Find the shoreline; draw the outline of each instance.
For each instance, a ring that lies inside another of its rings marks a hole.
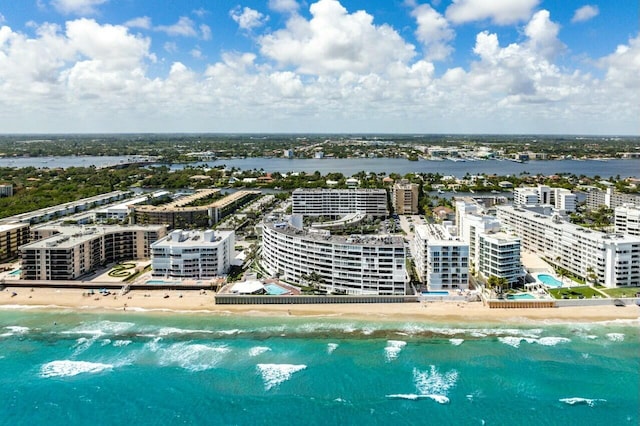
[[[41,309],[53,311],[72,310],[81,313],[163,314],[258,317],[277,318],[317,318],[388,322],[472,323],[524,324],[533,322],[540,323],[589,323],[613,321],[640,321],[640,309],[636,306],[617,307],[613,305],[551,308],[492,309],[479,302],[430,302],[425,304],[417,303],[268,305],[216,305],[213,299],[214,293],[210,291],[186,290],[147,290],[134,290],[122,296],[115,294],[104,296],[98,294],[88,295],[83,291],[71,289],[37,288],[33,289],[7,287],[0,295],[0,310],[16,309],[20,310]]]

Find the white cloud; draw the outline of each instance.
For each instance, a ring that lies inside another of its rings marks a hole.
[[[454,38],[455,34],[444,17],[427,4],[418,6],[410,13],[416,20],[417,24],[416,37],[420,42],[424,44],[426,50],[425,54],[425,58],[429,60],[441,60],[447,58],[453,49],[449,43]]]
[[[459,24],[476,21],[480,21],[488,19],[498,25],[507,25],[526,20],[532,15],[533,8],[537,6],[540,0],[453,0],[453,3],[446,9],[446,17],[452,22]]]
[[[208,14],[209,12],[209,11],[203,8],[198,8],[200,9],[193,10],[192,13],[197,16],[201,18],[202,18]]]
[[[6,18],[0,13],[0,24],[2,24],[6,22]]]
[[[64,14],[87,15],[92,15],[97,13],[97,7],[109,1],[110,0],[52,0],[51,3],[57,11]]]
[[[71,20],[63,26],[41,23],[25,34],[0,24],[0,127],[6,132],[246,131],[353,132],[619,133],[638,133],[640,79],[636,78],[640,63],[640,39],[637,35],[608,55],[595,61],[602,67],[604,77],[598,78],[553,61],[560,50],[559,27],[544,10],[533,15],[524,28],[521,41],[502,45],[498,35],[483,31],[476,36],[473,63],[435,73],[432,62],[414,58],[414,49],[389,26],[375,24],[366,12],[349,13],[336,2],[322,1],[313,5],[311,19],[290,15],[286,28],[257,39],[264,54],[250,52],[222,53],[220,61],[208,64],[202,74],[184,63],[167,61],[171,69],[161,72],[164,62],[150,67],[155,58],[150,50],[152,39],[135,34],[125,26],[100,24],[90,19]],[[209,56],[209,52],[196,47],[191,55]],[[164,47],[172,52],[178,46],[172,41]]]
[[[559,25],[550,20],[550,13],[546,10],[541,10],[535,14],[525,28],[525,33],[529,38],[529,47],[542,55],[546,59],[551,59],[565,48],[557,37],[560,29]]]
[[[190,55],[195,59],[202,59],[203,57],[202,51],[200,49],[196,48],[190,51]]]
[[[268,5],[269,9],[273,10],[277,12],[286,13],[295,13],[299,8],[299,4],[294,0],[269,0]]]
[[[158,31],[163,32],[171,36],[197,37],[197,33],[194,22],[189,18],[184,16],[179,18],[178,22],[172,25],[166,26],[162,25],[160,26],[156,26],[154,29]]]
[[[413,46],[405,42],[393,28],[385,24],[379,26],[373,25],[373,17],[364,11],[349,13],[337,0],[321,0],[309,7],[312,17],[309,21],[298,15],[290,16],[285,28],[259,38],[262,53],[284,66],[291,65],[303,73],[318,74],[347,71],[362,72],[375,72],[383,70],[391,63],[398,61],[403,63],[411,59],[415,54]]]
[[[201,24],[199,27],[201,32],[201,38],[204,40],[210,40],[212,36],[212,34],[211,30],[209,26],[205,24]]]
[[[142,16],[144,17],[140,17],[134,18],[124,23],[123,25],[130,28],[135,28],[150,29],[152,26],[151,22],[151,18],[147,16]]]
[[[586,5],[581,7],[576,10],[571,21],[572,23],[583,22],[587,21],[599,15],[599,10],[598,6],[594,5]]]
[[[163,48],[166,52],[170,53],[174,53],[178,52],[178,47],[176,43],[174,42],[166,42],[163,44]]]
[[[262,26],[269,18],[258,11],[248,7],[240,8],[239,6],[234,9],[230,10],[229,14],[233,20],[237,23],[240,28],[247,31],[250,31],[255,28]]]

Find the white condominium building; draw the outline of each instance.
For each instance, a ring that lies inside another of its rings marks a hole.
[[[501,222],[512,229],[521,238],[523,247],[538,254],[549,261],[584,279],[595,273],[598,282],[606,287],[629,286],[640,286],[640,237],[620,234],[608,234],[590,230],[564,221],[557,216],[544,215],[522,208],[505,206],[497,208],[497,215]]]
[[[510,286],[517,284],[524,276],[521,260],[520,250],[521,246],[520,239],[503,232],[495,233],[481,233],[477,235],[478,243],[478,252],[477,269],[479,274],[487,279],[492,276],[502,278],[506,278]]]
[[[263,229],[262,265],[269,274],[299,285],[317,285],[320,289],[333,293],[385,295],[402,295],[406,294],[407,275],[405,263],[405,247],[402,237],[357,235],[345,236],[332,236],[327,230],[304,230],[292,226],[287,222],[272,222],[264,221]],[[315,283],[309,278],[316,277]]]
[[[615,232],[635,236],[640,236],[640,205],[625,205],[614,209],[614,216]]]
[[[576,195],[569,190],[562,188],[554,188],[544,185],[539,185],[536,187],[528,187],[514,188],[513,193],[513,204],[520,206],[543,205],[550,205],[559,210],[569,213],[576,211]]]
[[[384,217],[388,215],[387,202],[387,193],[385,189],[295,189],[292,195],[292,213],[308,216],[326,216],[335,217],[353,213],[363,213],[369,216],[378,217]]]
[[[470,204],[459,200],[456,204],[456,211],[461,213],[457,216],[458,224],[458,232],[462,239],[469,244],[469,254],[471,266],[483,277],[488,278],[492,275],[501,278],[506,278],[510,285],[515,285],[523,274],[520,256],[520,238],[501,232],[501,224],[497,217],[478,214],[474,204]]]
[[[231,262],[235,256],[235,231],[192,231],[174,230],[166,237],[157,241],[151,246],[152,254],[152,276],[157,277],[192,279],[206,279],[223,275],[228,272]]]
[[[419,277],[427,285],[430,290],[463,289],[468,289],[469,273],[469,244],[450,235],[443,225],[429,224],[431,225],[419,225],[415,227],[414,240],[412,246],[412,252]]]
[[[597,188],[592,188],[587,194],[586,204],[588,209],[595,210],[602,206],[605,206],[612,209],[622,206],[625,204],[634,204],[640,206],[640,195],[623,193],[617,191],[612,187],[610,187],[605,190],[601,190]]]
[[[100,226],[96,227],[64,226],[57,227],[55,231],[50,229],[46,230],[48,236],[20,247],[21,259],[22,279],[33,280],[73,280],[107,263],[117,261],[150,258],[150,245],[158,239],[166,235],[166,227],[162,225],[139,226]]]

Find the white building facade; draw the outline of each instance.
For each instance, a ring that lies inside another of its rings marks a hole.
[[[192,231],[174,230],[166,237],[151,245],[153,277],[160,277],[186,279],[207,279],[226,274],[230,270],[231,262],[235,256],[235,231]]]
[[[271,275],[298,285],[310,285],[309,276],[318,276],[316,284],[319,288],[330,293],[385,295],[402,295],[406,294],[407,276],[405,261],[406,256],[403,238],[388,236],[384,237],[355,235],[347,236],[333,236],[326,230],[304,230],[292,226],[287,222],[265,222],[263,224],[262,266]]]
[[[388,215],[387,200],[387,193],[385,189],[295,189],[292,195],[292,213],[308,216],[329,216],[334,217],[354,213],[363,213],[369,216],[376,217],[384,217]]]
[[[593,274],[597,277],[597,282],[607,287],[640,286],[640,237],[620,234],[608,234],[595,231],[566,222],[557,216],[546,215],[518,207],[503,206],[497,208],[497,215],[500,221],[512,229],[517,236],[521,238],[523,248],[536,253],[550,262],[585,280]]]
[[[469,279],[469,244],[449,234],[443,226],[431,224],[432,225],[419,225],[415,227],[415,231],[412,249],[416,269],[421,280],[427,285],[430,290],[468,289]]]

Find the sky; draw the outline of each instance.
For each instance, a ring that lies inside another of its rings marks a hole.
[[[148,132],[286,133],[533,134],[640,135],[640,65],[639,2],[635,0],[431,0],[179,0],[0,0],[0,133],[115,133]]]

